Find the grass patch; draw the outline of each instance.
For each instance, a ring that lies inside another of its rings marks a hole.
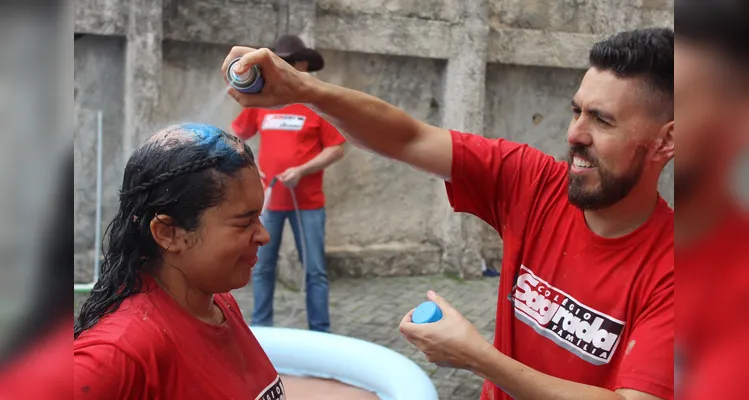
[[[457,272],[447,270],[443,272],[443,276],[451,280],[461,284],[465,283],[465,279],[460,276]]]

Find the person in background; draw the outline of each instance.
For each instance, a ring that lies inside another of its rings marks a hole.
[[[680,399],[747,399],[745,361],[749,356],[747,334],[749,327],[749,240],[749,212],[737,194],[734,182],[736,167],[749,148],[749,2],[742,0],[729,0],[707,3],[700,0],[678,0],[675,4],[676,35],[674,80],[676,101],[675,113],[680,125],[675,137],[680,151],[675,166],[675,193],[679,209],[675,221],[675,259],[678,270],[677,313],[678,348],[677,388]],[[749,179],[742,177],[745,186]]]
[[[433,363],[467,369],[485,379],[481,400],[544,400],[548,399],[639,400],[673,399],[674,327],[673,211],[657,191],[661,171],[674,156],[673,73],[673,30],[664,27],[620,32],[594,45],[589,54],[590,66],[575,94],[571,93],[570,122],[566,137],[569,151],[566,163],[524,144],[431,126],[417,120],[396,107],[367,94],[326,83],[292,69],[268,49],[232,48],[222,67],[224,74],[233,58],[242,57],[235,71],[240,74],[257,64],[267,80],[262,93],[247,95],[230,88],[228,93],[244,107],[269,107],[298,103],[310,104],[351,138],[351,142],[445,179],[446,193],[455,211],[474,214],[496,229],[505,242],[497,306],[494,344],[488,343],[468,320],[432,291],[427,295],[443,309],[443,320],[428,324],[412,324],[409,312],[401,323],[401,333]]]
[[[326,215],[323,182],[324,169],[343,157],[345,139],[334,126],[305,105],[293,104],[277,109],[245,108],[232,123],[235,134],[243,140],[247,140],[256,134],[260,135],[258,161],[263,181],[266,186],[272,185],[269,203],[261,218],[270,235],[270,242],[259,250],[259,261],[252,275],[254,302],[251,324],[257,326],[273,326],[273,300],[276,278],[276,268],[285,220],[289,220],[305,275],[307,311],[309,330],[330,332],[329,303],[329,286],[325,256],[325,231]],[[298,71],[305,73],[319,71],[324,67],[324,60],[320,53],[307,47],[299,37],[292,35],[281,36],[273,52]],[[300,222],[295,214],[298,207],[301,218]],[[276,180],[282,184],[274,184]]]

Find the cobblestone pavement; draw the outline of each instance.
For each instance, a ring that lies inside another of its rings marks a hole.
[[[428,362],[422,353],[404,339],[398,329],[399,322],[408,311],[425,300],[427,290],[434,290],[452,304],[475,325],[487,340],[493,340],[498,282],[498,278],[483,278],[479,280],[460,281],[441,275],[434,276],[379,278],[339,279],[331,281],[330,306],[332,333],[359,338],[384,346],[405,355],[425,370],[435,384],[441,400],[479,400],[482,379],[466,371],[439,367]],[[305,308],[301,294],[278,284],[274,299],[274,320],[276,326],[307,329]],[[241,307],[246,320],[250,323],[252,307],[252,285],[233,293]]]

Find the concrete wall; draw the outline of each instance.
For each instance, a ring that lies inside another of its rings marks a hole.
[[[347,145],[347,156],[327,171],[325,187],[328,204],[328,246],[333,270],[345,270],[352,274],[374,269],[383,273],[387,271],[436,272],[440,269],[440,255],[439,238],[435,230],[434,209],[439,205],[430,189],[437,184],[437,179],[404,165]],[[321,79],[372,94],[411,113],[415,117],[433,124],[440,124],[440,105],[442,78],[446,63],[441,60],[333,51],[323,51],[329,67],[318,74]],[[356,262],[358,258],[368,258],[367,264]],[[411,253],[418,253],[419,257],[411,257]]]
[[[75,54],[75,77],[74,81],[75,99],[76,128],[74,134],[74,153],[75,177],[74,206],[75,228],[74,244],[75,250],[75,278],[77,282],[89,282],[93,273],[95,225],[96,199],[96,189],[97,113],[101,110],[102,118],[103,151],[102,155],[103,195],[102,208],[103,220],[102,232],[117,210],[118,202],[117,192],[121,183],[125,161],[123,157],[122,142],[124,123],[124,61],[126,41],[122,37],[108,36],[86,36],[76,41]]]
[[[229,132],[232,119],[241,111],[241,107],[225,93],[226,84],[218,68],[232,46],[196,42],[164,41],[163,54],[163,66],[160,99],[155,117],[154,125],[163,126],[190,121],[209,123]]]
[[[150,132],[167,124],[189,120],[212,123],[226,130],[240,107],[222,93],[224,85],[218,67],[232,44],[270,46],[280,33],[297,33],[323,52],[328,67],[317,74],[320,79],[373,94],[430,123],[456,129],[524,141],[557,156],[563,149],[569,114],[567,105],[583,74],[590,44],[615,31],[653,25],[672,25],[672,0],[597,1],[485,0],[468,2],[456,0],[267,0],[263,1],[171,0],[76,0],[76,32],[90,34],[76,41],[76,225],[77,281],[85,281],[92,264],[94,199],[96,110],[103,109],[105,132],[105,193],[104,224],[113,216],[125,157]],[[482,258],[493,264],[502,255],[498,235],[474,217],[450,213],[441,180],[349,146],[346,158],[326,171],[325,187],[328,200],[327,249],[333,275],[383,275],[453,271],[470,277],[479,273]],[[280,260],[282,276],[289,276],[296,259],[290,231],[287,227]],[[663,182],[664,194],[670,201],[672,177],[666,173]]]
[[[557,0],[553,1],[543,0],[505,0],[503,1],[490,1],[490,25],[495,29],[514,28],[572,33],[601,34],[608,34],[641,26],[673,26],[673,0]]]

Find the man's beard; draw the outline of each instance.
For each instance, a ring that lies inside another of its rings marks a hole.
[[[612,206],[625,198],[639,181],[642,175],[647,148],[643,147],[637,149],[633,165],[625,174],[615,175],[605,168],[589,154],[587,146],[572,146],[567,156],[568,168],[568,196],[569,202],[584,211],[594,211]],[[584,189],[588,175],[575,175],[571,173],[572,159],[576,154],[592,163],[596,168],[600,184],[597,188],[592,191]]]

